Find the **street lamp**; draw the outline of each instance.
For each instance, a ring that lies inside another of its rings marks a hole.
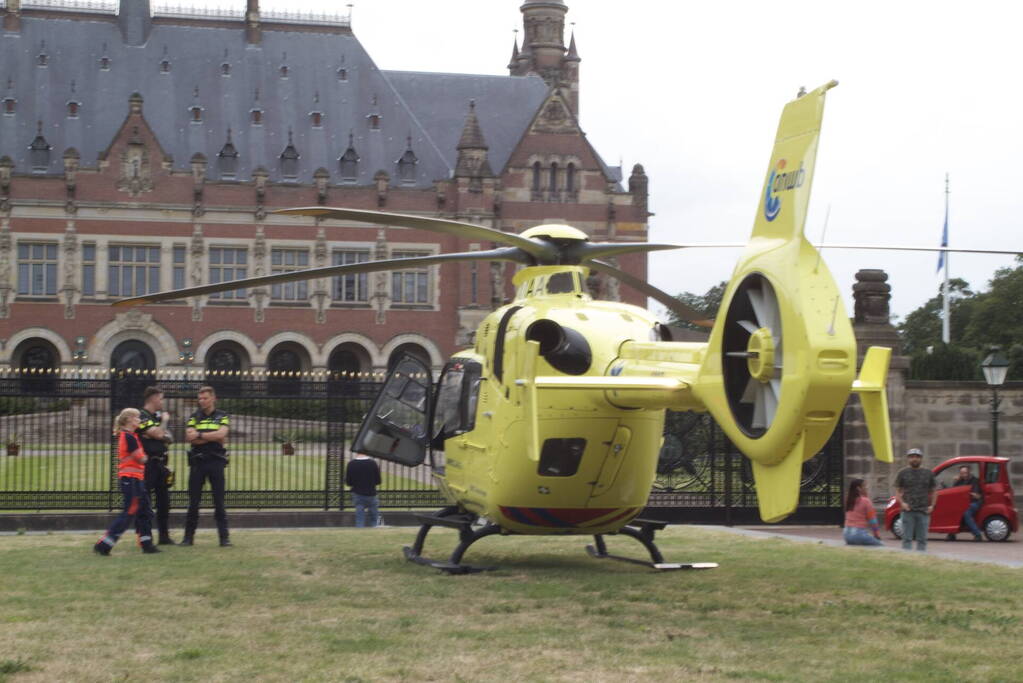
[[[993,455],[998,457],[998,419],[1000,400],[998,396],[998,387],[1004,383],[1010,363],[1002,353],[1000,347],[995,346],[990,348],[990,353],[981,363],[986,383],[992,387],[992,396],[991,407]]]
[[[192,348],[193,341],[192,338],[186,338],[181,341],[181,350],[179,354],[179,361],[183,362],[186,366],[191,364],[195,357]]]
[[[88,358],[85,345],[87,340],[85,336],[77,336],[75,339],[76,348],[72,353],[72,359],[77,363],[80,371],[82,365]]]

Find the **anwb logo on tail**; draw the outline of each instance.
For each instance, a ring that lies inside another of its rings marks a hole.
[[[772,170],[765,187],[764,206],[764,215],[767,221],[772,221],[780,214],[782,199],[778,194],[783,191],[791,190],[802,186],[805,178],[805,171],[801,162],[798,171],[784,172],[788,161],[784,159],[780,159]]]

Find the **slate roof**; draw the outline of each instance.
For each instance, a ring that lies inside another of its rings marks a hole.
[[[10,156],[20,174],[31,170],[29,146],[37,135],[37,120],[51,149],[47,173],[62,174],[62,152],[72,146],[79,152],[83,167],[93,166],[127,116],[129,96],[137,91],[144,97],[144,116],[177,169],[188,170],[191,157],[200,152],[209,160],[208,177],[218,179],[217,155],[227,140],[228,127],[238,156],[236,178],[247,181],[256,167],[267,168],[271,181],[282,181],[280,156],[288,144],[290,130],[299,156],[297,182],[311,184],[316,168],[327,168],[332,183],[340,183],[339,158],[348,148],[350,131],[360,160],[358,184],[370,184],[376,171],[383,169],[398,183],[397,162],[408,148],[407,137],[417,159],[415,185],[421,188],[451,176],[457,157],[456,148],[472,98],[487,142],[492,167],[499,173],[548,91],[538,76],[517,77],[380,71],[354,35],[347,31],[299,32],[263,28],[261,46],[247,45],[241,22],[223,22],[223,26],[159,20],[153,23],[147,40],[138,46],[126,44],[116,16],[73,14],[42,17],[23,13],[20,32],[0,35],[0,99],[15,98],[16,113],[7,116],[0,105],[0,156]],[[77,118],[68,117],[68,101],[79,102]],[[251,124],[253,108],[262,109],[262,125]],[[380,130],[370,130],[369,116],[380,116]],[[311,113],[321,112],[322,127],[312,126]],[[201,122],[192,122],[192,106],[201,108]],[[338,69],[345,69],[346,79],[338,78]],[[170,71],[160,69],[166,59]]]

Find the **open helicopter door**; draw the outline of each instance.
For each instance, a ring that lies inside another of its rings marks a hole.
[[[406,354],[402,356],[388,376],[381,391],[362,424],[352,446],[353,451],[412,467],[423,463],[427,454],[432,377],[429,367],[417,358]]]

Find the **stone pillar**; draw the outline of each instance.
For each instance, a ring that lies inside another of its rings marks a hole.
[[[855,274],[853,328],[857,341],[857,365],[858,371],[869,346],[892,347],[893,353],[887,380],[887,393],[895,459],[895,463],[891,465],[875,460],[858,395],[852,396],[845,410],[845,469],[847,479],[857,477],[866,479],[874,502],[885,502],[893,491],[892,485],[895,474],[902,465],[900,458],[906,447],[905,380],[910,358],[901,355],[900,339],[897,330],[890,322],[889,306],[891,287],[887,282],[888,276],[884,271],[875,269],[862,269]]]

